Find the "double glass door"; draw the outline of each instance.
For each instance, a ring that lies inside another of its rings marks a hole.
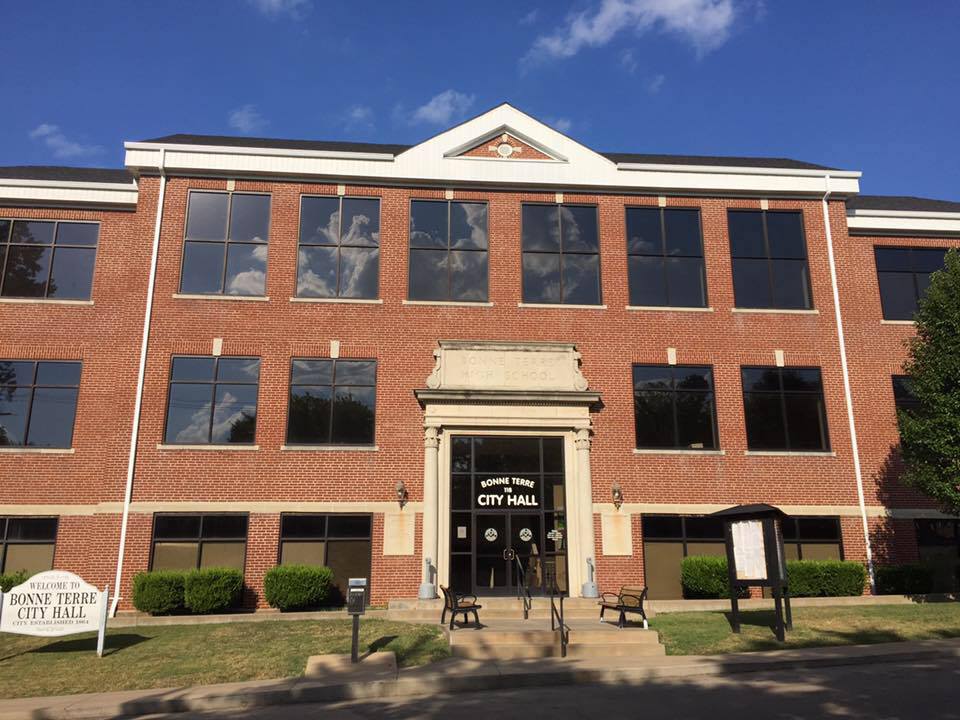
[[[477,593],[495,594],[499,592],[515,593],[518,583],[539,591],[543,585],[542,530],[542,514],[500,512],[496,513],[477,513],[475,518],[476,536],[475,582],[474,589]]]

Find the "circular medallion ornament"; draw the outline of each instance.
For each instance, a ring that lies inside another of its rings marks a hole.
[[[521,540],[525,542],[529,542],[532,538],[532,531],[528,528],[524,528],[519,531],[519,536]]]
[[[502,142],[498,144],[496,150],[499,156],[505,158],[509,158],[514,152],[514,147],[508,142]]]
[[[489,542],[494,542],[498,537],[498,533],[496,529],[491,527],[486,529],[484,533],[484,538]]]

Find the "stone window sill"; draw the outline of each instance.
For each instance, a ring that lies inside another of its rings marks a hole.
[[[72,448],[45,448],[23,447],[1,447],[0,454],[38,454],[61,455],[67,455],[74,454],[75,450]]]
[[[746,450],[743,455],[747,456],[770,457],[836,457],[836,452],[830,451],[813,451],[809,452],[797,451],[766,451]]]
[[[726,454],[724,450],[710,449],[698,450],[700,449],[682,449],[660,448],[634,448],[633,453],[639,455],[673,455],[696,456],[720,456]]]
[[[524,308],[551,309],[561,309],[559,310],[570,309],[603,310],[607,309],[607,305],[591,305],[573,304],[551,303],[528,303],[520,302],[517,307]]]
[[[406,305],[441,306],[466,307],[493,307],[494,303],[490,302],[478,302],[456,301],[441,301],[403,300],[401,304]]]
[[[0,303],[23,304],[55,305],[94,306],[93,300],[58,299],[54,298],[27,298],[1,297]]]
[[[197,450],[202,451],[259,451],[259,445],[242,445],[238,444],[234,445],[224,444],[169,444],[157,443],[157,450],[174,450],[179,451],[184,450],[193,451]]]
[[[332,452],[375,452],[379,450],[378,446],[362,445],[281,445],[281,451]]]
[[[195,294],[175,293],[171,296],[175,299],[204,300],[227,301],[263,302],[267,302],[271,299],[267,296],[249,296],[231,295],[209,294]]]
[[[813,309],[759,308],[735,308],[730,309],[732,313],[755,314],[782,314],[805,315],[819,315],[819,309]]]
[[[879,322],[883,325],[896,325],[915,326],[916,322],[913,320],[891,320],[883,319]]]
[[[290,302],[301,303],[355,304],[383,304],[383,299],[350,298],[332,298],[310,297],[289,297]]]
[[[698,312],[707,313],[714,312],[714,308],[710,307],[671,306],[636,306],[628,305],[625,309],[629,311],[650,311],[673,312]]]

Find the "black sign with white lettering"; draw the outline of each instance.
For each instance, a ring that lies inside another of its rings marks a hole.
[[[475,480],[475,494],[474,503],[476,509],[489,510],[511,510],[540,509],[541,490],[539,478],[525,478],[510,476],[501,476]]]

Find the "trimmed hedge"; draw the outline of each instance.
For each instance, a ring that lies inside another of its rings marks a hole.
[[[875,580],[878,594],[902,594],[907,595],[933,593],[935,578],[935,571],[933,567],[918,563],[898,565],[881,565],[875,567]]]
[[[840,596],[854,596],[862,594],[867,575],[863,565],[853,561],[821,560],[787,561],[788,587],[791,597]],[[681,580],[684,598],[693,599],[716,598],[728,598],[729,594],[726,558],[721,556],[690,556],[683,559],[681,567]]]
[[[239,601],[243,585],[243,573],[239,570],[231,568],[206,568],[186,573],[184,583],[184,604],[191,612],[197,614],[207,614],[221,612],[235,606]]]
[[[13,588],[25,582],[30,576],[26,571],[22,570],[7,574],[0,574],[0,592],[8,592]]]
[[[333,573],[330,567],[301,565],[275,566],[267,572],[264,579],[264,595],[269,605],[282,611],[297,610],[321,606],[329,600],[333,579]]]
[[[185,609],[185,571],[155,571],[139,573],[134,577],[132,603],[137,610],[154,615],[163,615],[181,612]]]

